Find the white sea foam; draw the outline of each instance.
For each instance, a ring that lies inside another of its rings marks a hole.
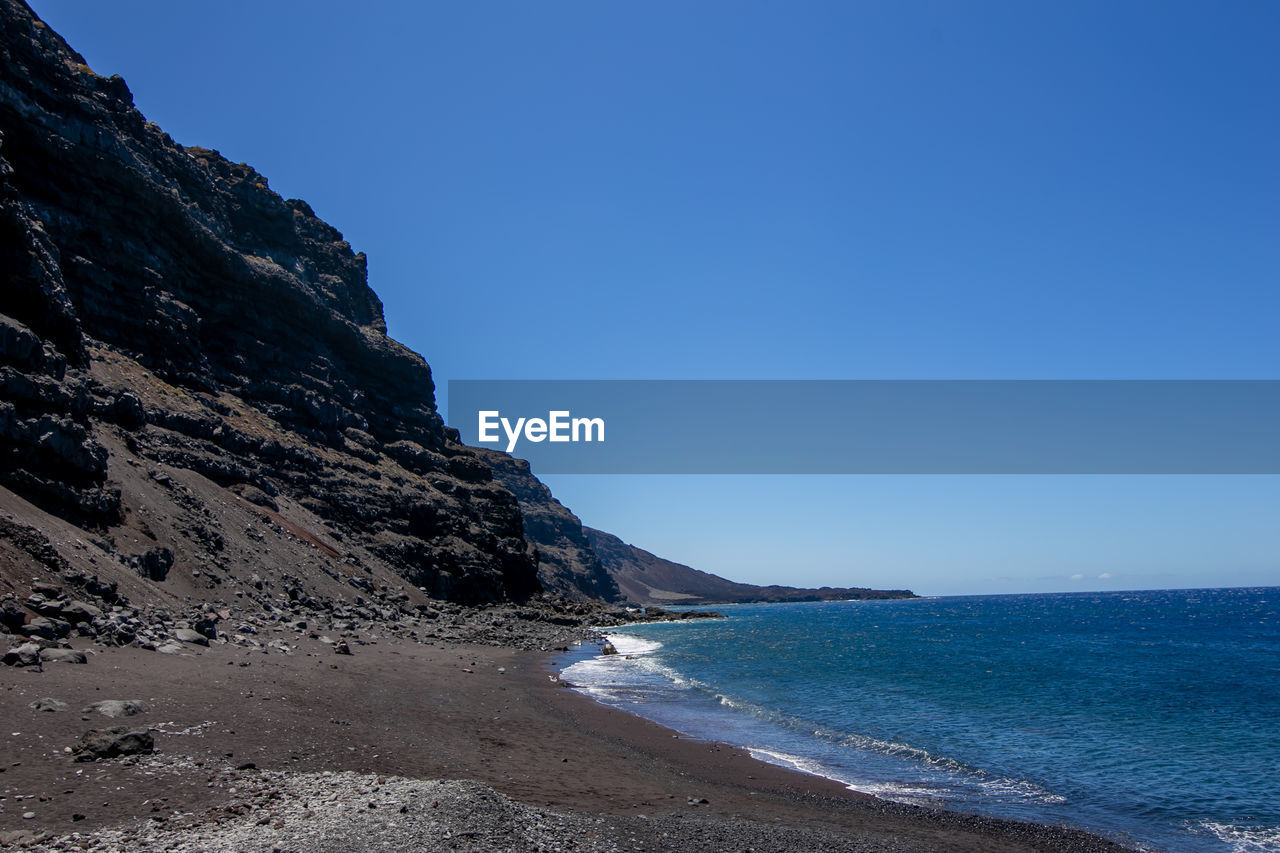
[[[818,762],[808,758],[774,750],[757,747],[747,747],[749,754],[758,760],[832,780],[844,785],[850,790],[871,795],[885,800],[914,805],[937,805],[938,792],[929,788],[907,784],[853,779],[838,773]]]
[[[1280,850],[1280,826],[1248,826],[1204,821],[1192,826],[1193,830],[1210,834],[1231,847],[1232,853],[1275,853]]]
[[[1066,798],[1052,792],[1042,786],[1028,780],[999,776],[948,757],[935,755],[925,750],[905,744],[886,741],[855,734],[845,736],[841,742],[845,745],[872,752],[909,759],[933,768],[966,777],[990,793],[998,796],[1028,799],[1047,804],[1059,804],[1067,802]]]
[[[850,784],[845,780],[836,778],[830,770],[818,762],[808,758],[787,753],[758,747],[746,747],[749,754],[758,760],[796,770],[811,775],[835,780],[844,784]]]
[[[608,640],[621,656],[635,656],[652,654],[662,647],[662,643],[628,634],[617,633],[606,635]]]
[[[562,671],[561,675],[565,680],[602,701],[618,698],[607,694],[611,688],[617,688],[626,680],[623,673],[626,668],[636,664],[662,647],[662,643],[626,634],[608,634],[605,639],[618,651],[616,655],[598,655],[576,662]]]

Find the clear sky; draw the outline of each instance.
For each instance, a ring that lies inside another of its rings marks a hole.
[[[32,5],[99,73],[124,75],[142,112],[184,144],[208,146],[257,167],[283,196],[304,198],[369,258],[371,284],[384,300],[390,333],[429,359],[442,390],[447,379],[558,378],[1020,378],[1280,379],[1280,4],[1170,0],[727,2],[247,3],[39,0]],[[585,521],[659,554],[739,581],[908,587],[927,594],[1280,583],[1280,477],[548,477],[550,488]],[[805,441],[792,424],[778,423],[779,440]]]

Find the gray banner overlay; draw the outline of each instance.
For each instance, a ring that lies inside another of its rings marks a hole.
[[[539,474],[1280,474],[1280,380],[1075,381],[939,380],[935,381],[645,380],[449,381],[449,419],[467,444],[507,451],[530,462]]]

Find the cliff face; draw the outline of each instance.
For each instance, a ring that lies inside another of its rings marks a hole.
[[[270,572],[292,550],[325,564],[330,580],[343,585],[351,573],[404,587],[401,578],[437,597],[482,601],[525,597],[539,590],[534,551],[526,542],[518,504],[477,451],[461,446],[436,412],[431,372],[422,358],[386,336],[381,303],[366,282],[365,260],[303,202],[279,198],[256,171],[207,150],[180,146],[136,110],[123,79],[100,77],[19,0],[0,0],[0,484],[14,494],[3,500],[11,525],[49,532],[56,559],[87,571],[138,573],[149,552],[194,591],[247,582],[251,571]],[[276,558],[265,559],[269,544],[243,533],[255,520],[278,539]],[[13,566],[38,559],[6,537]]]
[[[525,599],[544,589],[571,599],[668,603],[871,596],[871,590],[804,590],[736,584],[659,558],[583,526],[518,459],[463,445],[436,412],[431,371],[422,358],[386,336],[381,303],[367,283],[365,259],[302,201],[281,199],[250,166],[230,163],[214,151],[180,146],[136,110],[124,80],[99,76],[19,0],[0,0],[0,594],[24,596],[58,578],[109,603],[127,597],[174,608],[251,604],[282,614],[354,600],[362,614],[431,613],[427,597],[473,603]],[[0,601],[0,625],[21,624],[20,612]]]
[[[584,528],[590,544],[609,573],[617,583],[626,601],[644,606],[690,604],[912,598],[916,596],[908,590],[878,590],[863,588],[797,588],[773,585],[760,586],[735,582],[664,559],[627,543],[613,535],[589,528]]]
[[[621,601],[623,597],[618,585],[592,548],[580,520],[554,497],[548,488],[532,474],[528,462],[497,451],[480,450],[483,459],[491,466],[496,478],[516,496],[521,510],[526,539],[537,548],[539,559],[539,578],[545,590],[576,600],[601,599],[611,602]]]

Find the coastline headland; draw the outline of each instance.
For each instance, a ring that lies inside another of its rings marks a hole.
[[[138,111],[124,79],[99,75],[20,0],[0,0],[0,652],[0,712],[8,723],[0,780],[0,845],[42,850],[413,850],[1119,850],[1087,833],[886,804],[602,707],[556,684],[545,662],[551,650],[595,638],[589,627],[636,620],[580,524],[538,481],[504,484],[511,457],[465,446],[439,416],[427,361],[387,336],[381,301],[368,285],[366,259],[302,200],[280,198],[257,171],[208,149],[181,146]]]

